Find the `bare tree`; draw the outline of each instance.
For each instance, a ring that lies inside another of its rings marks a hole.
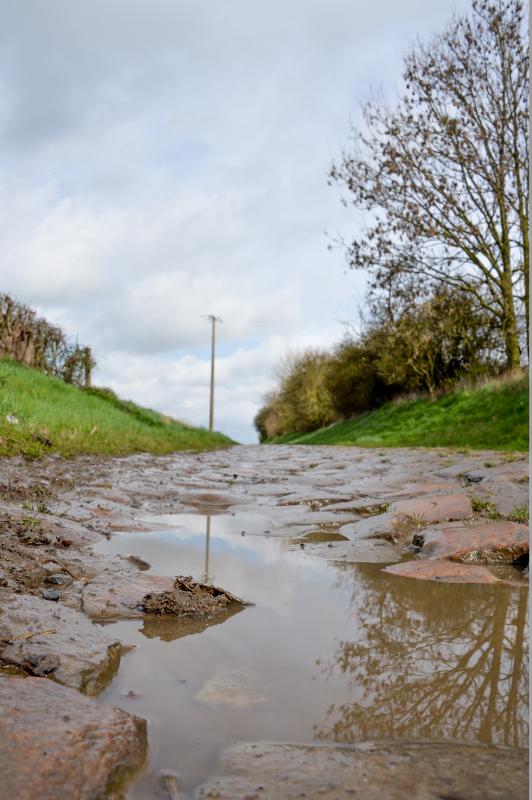
[[[379,97],[364,105],[365,129],[353,129],[350,147],[331,170],[330,178],[348,189],[347,202],[372,213],[372,223],[347,248],[349,266],[372,271],[374,288],[387,288],[413,276],[423,288],[428,283],[442,283],[469,293],[478,305],[491,315],[503,338],[507,368],[512,369],[520,365],[520,335],[525,317],[528,332],[528,71],[528,51],[521,0],[473,0],[470,16],[455,17],[444,32],[426,44],[418,43],[405,58],[405,92],[392,109]]]
[[[90,387],[91,375],[95,362],[90,348],[71,344],[61,329],[49,323],[46,319],[39,317],[33,309],[15,300],[5,293],[0,293],[0,358],[11,358],[26,365],[80,386]]]

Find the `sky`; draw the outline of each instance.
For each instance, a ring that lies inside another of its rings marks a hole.
[[[454,11],[465,11],[470,3],[415,0],[63,0],[0,1],[0,289],[29,304],[83,344],[91,345],[97,361],[94,382],[140,403],[200,426],[209,424],[210,327],[203,315],[214,314],[224,321],[218,325],[215,427],[241,442],[256,442],[253,420],[265,392],[275,385],[276,368],[285,357],[309,347],[328,348],[342,337],[347,324],[356,327],[364,302],[366,275],[346,269],[344,252],[333,243],[350,237],[364,221],[359,211],[342,205],[339,187],[328,185],[328,169],[348,144],[350,126],[360,124],[360,105],[378,90],[391,102],[401,88],[402,57],[415,40],[441,30]]]

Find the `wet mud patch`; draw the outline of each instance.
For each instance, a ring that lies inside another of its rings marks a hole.
[[[486,453],[460,455],[452,467],[442,465],[442,451],[387,450],[385,472],[378,452],[356,448],[239,447],[222,453],[117,459],[84,458],[65,464],[48,458],[40,464],[6,463],[3,483],[23,474],[26,487],[42,483],[54,489],[51,497],[3,500],[6,513],[32,519],[27,542],[14,529],[0,534],[2,588],[46,604],[47,614],[67,605],[104,624],[91,627],[126,647],[118,673],[98,699],[99,708],[121,707],[126,713],[150,720],[150,761],[144,774],[128,795],[132,800],[151,800],[161,792],[161,775],[167,796],[197,797],[229,741],[299,742],[304,748],[367,746],[368,740],[433,739],[505,751],[519,770],[527,740],[527,587],[515,566],[458,563],[445,558],[400,557],[416,533],[427,532],[429,515],[444,520],[430,523],[430,530],[474,527],[476,521],[444,522],[449,516],[467,517],[471,498],[486,492],[499,514],[516,511],[527,469]],[[222,586],[256,604],[246,609],[233,603],[201,616],[146,615],[141,603],[147,594],[175,596],[175,575],[191,575],[198,584]],[[28,678],[62,689],[52,680],[62,656],[49,626],[28,630],[21,620],[5,640],[27,671],[39,671],[44,677]],[[419,570],[439,560],[474,582],[447,584],[440,580],[404,578],[383,569],[395,561],[393,569]],[[311,797],[328,790],[336,799],[341,782],[352,774],[347,760],[328,781],[320,771],[303,790]],[[411,777],[412,792],[424,784],[422,755]],[[385,748],[377,755],[388,773],[396,756]],[[469,798],[479,783],[473,775],[460,796]],[[462,487],[458,473],[484,476]],[[397,518],[411,519],[402,535],[397,536]],[[254,774],[247,777],[245,792],[252,795]],[[60,597],[54,602],[42,599],[49,590]],[[0,669],[17,672],[21,667],[10,665]]]

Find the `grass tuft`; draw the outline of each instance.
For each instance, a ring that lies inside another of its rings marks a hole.
[[[502,518],[492,500],[485,498],[474,496],[471,500],[472,507],[474,512],[494,520]]]
[[[529,520],[529,506],[516,506],[513,510],[511,515],[511,519],[516,522],[528,524]]]

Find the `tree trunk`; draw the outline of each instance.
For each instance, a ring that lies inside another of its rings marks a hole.
[[[504,339],[506,356],[506,366],[509,371],[517,370],[521,364],[521,354],[517,329],[517,325],[514,305],[511,293],[509,297],[504,297],[504,307],[502,325],[502,331]]]
[[[502,332],[505,345],[507,370],[512,371],[518,369],[521,363],[521,354],[519,340],[512,281],[511,256],[508,233],[506,227],[505,208],[501,205],[501,213],[503,224],[503,242],[502,253],[503,269],[500,281],[500,287],[502,306]]]

